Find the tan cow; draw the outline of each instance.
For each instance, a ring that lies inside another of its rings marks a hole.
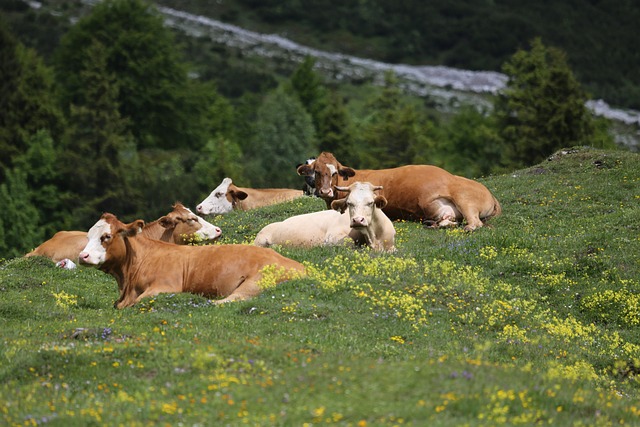
[[[323,198],[329,208],[332,201],[344,194],[333,189],[339,185],[349,185],[356,181],[365,181],[385,187],[381,193],[387,200],[387,204],[383,210],[389,218],[419,220],[436,227],[454,226],[464,219],[466,223],[465,230],[470,231],[483,226],[485,221],[502,213],[500,204],[487,188],[479,182],[452,174],[438,167],[429,165],[409,165],[396,168],[376,170],[357,170],[341,165],[331,153],[322,152],[312,164],[299,166],[297,170],[300,175],[314,175],[318,195]]]
[[[244,211],[287,201],[300,197],[304,195],[302,190],[274,188],[264,189],[255,189],[235,186],[230,178],[224,178],[221,184],[213,190],[207,198],[197,205],[196,212],[206,215],[215,214],[225,214],[230,212],[235,209]]]
[[[188,244],[193,236],[203,241],[209,241],[214,240],[222,234],[220,228],[206,221],[178,202],[174,204],[172,212],[150,223],[146,224],[142,231],[144,235],[150,238],[178,244]],[[57,263],[66,259],[77,262],[79,253],[83,250],[87,243],[87,232],[81,231],[59,231],[50,239],[46,241],[30,252],[25,255],[26,257],[35,256],[42,256],[48,258]]]
[[[264,227],[257,235],[254,241],[254,245],[266,247],[274,245],[299,246],[306,247],[339,245],[350,239],[357,245],[367,245],[378,251],[394,251],[395,231],[392,223],[380,209],[387,203],[383,196],[375,196],[374,191],[381,189],[370,184],[357,182],[342,190],[348,193],[348,197],[333,202],[332,207],[340,212],[333,210],[328,210],[299,215],[288,218],[283,221],[270,224]]]
[[[88,232],[88,243],[79,256],[80,263],[97,267],[115,278],[118,284],[120,295],[114,306],[118,309],[134,305],[143,298],[163,293],[187,292],[208,297],[225,297],[215,303],[222,303],[250,298],[258,295],[264,287],[305,275],[305,266],[270,249],[246,245],[181,246],[151,239],[141,233],[145,221],[138,220],[128,224],[121,223],[113,214],[105,213],[101,218]]]

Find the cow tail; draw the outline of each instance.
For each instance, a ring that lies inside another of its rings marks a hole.
[[[502,214],[502,209],[501,205],[497,199],[493,195],[494,205],[494,209],[493,213],[489,216],[489,218],[496,217]]]

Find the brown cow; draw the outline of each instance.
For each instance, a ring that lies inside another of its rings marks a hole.
[[[80,263],[99,267],[103,271],[115,277],[121,294],[115,305],[116,309],[132,306],[143,298],[163,293],[187,292],[210,297],[225,297],[216,304],[251,298],[259,294],[264,287],[304,275],[304,265],[285,257],[271,249],[245,245],[180,246],[147,238],[140,232],[145,222],[139,219],[130,224],[123,224],[113,214],[105,213],[101,218],[88,232],[89,241],[79,257]]]
[[[230,212],[235,209],[244,211],[287,201],[304,195],[302,190],[273,188],[265,189],[258,189],[239,187],[235,186],[230,178],[225,178],[220,185],[213,190],[208,197],[201,202],[196,208],[197,212],[205,215],[214,214],[225,214]]]
[[[435,227],[456,226],[463,218],[467,223],[464,230],[470,231],[483,226],[484,221],[501,214],[501,205],[485,186],[478,182],[452,174],[438,167],[430,165],[409,165],[396,168],[376,170],[356,170],[339,163],[331,153],[322,152],[312,164],[298,167],[298,174],[303,175],[314,176],[318,195],[323,198],[329,208],[340,192],[333,189],[339,185],[349,185],[356,181],[367,181],[374,185],[384,186],[381,195],[387,199],[387,204],[383,210],[390,219],[405,219],[420,220]]]
[[[155,221],[146,224],[142,231],[144,235],[150,238],[178,244],[186,244],[190,242],[190,235],[205,241],[210,241],[218,238],[221,234],[220,228],[211,224],[198,216],[178,202],[174,206],[171,212]],[[46,241],[30,252],[25,255],[26,257],[35,256],[42,256],[48,258],[57,263],[65,259],[77,261],[79,253],[83,250],[87,243],[87,232],[81,231],[59,231],[50,239]]]

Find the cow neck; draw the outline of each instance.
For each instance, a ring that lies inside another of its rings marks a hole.
[[[146,224],[142,229],[142,235],[151,239],[169,241],[172,232],[163,227],[159,224],[158,219],[154,221]]]
[[[143,235],[131,237],[123,236],[124,255],[116,259],[107,261],[99,268],[103,271],[113,276],[117,281],[121,296],[126,295],[135,290],[135,277],[136,271],[141,263],[141,261],[138,257],[140,246],[151,239]]]

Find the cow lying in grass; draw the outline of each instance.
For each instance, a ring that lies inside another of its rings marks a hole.
[[[395,230],[392,223],[381,210],[387,201],[381,196],[376,196],[373,192],[381,189],[370,184],[357,182],[342,190],[348,194],[346,198],[332,202],[332,207],[340,211],[329,210],[294,216],[283,221],[267,225],[256,236],[254,244],[258,246],[268,247],[274,245],[303,246],[339,245],[350,239],[358,245],[367,245],[377,251],[395,251]]]
[[[217,214],[225,214],[230,212],[235,209],[244,211],[287,201],[304,195],[302,190],[273,188],[265,189],[255,189],[235,186],[230,178],[224,178],[221,184],[213,190],[207,198],[197,205],[196,210],[198,213],[206,215]]]
[[[356,181],[365,181],[384,187],[382,194],[387,200],[387,204],[383,210],[389,218],[419,220],[435,227],[455,226],[464,219],[466,223],[465,230],[470,231],[483,226],[485,221],[502,213],[500,204],[487,188],[480,183],[463,177],[454,175],[438,167],[429,165],[409,165],[396,168],[376,170],[357,170],[341,165],[331,153],[323,152],[310,164],[303,164],[297,168],[299,175],[314,176],[317,194],[324,199],[329,209],[333,200],[345,196],[335,187],[339,185],[349,185]]]
[[[146,224],[142,231],[144,235],[150,238],[178,244],[185,244],[190,243],[192,238],[203,241],[211,241],[217,239],[221,234],[221,229],[198,216],[178,202],[173,207],[171,212],[155,221]],[[78,260],[78,256],[87,244],[87,231],[59,231],[50,239],[44,242],[32,251],[26,254],[25,257],[36,256],[42,256],[50,259],[64,268],[73,268]],[[67,262],[61,263],[66,260],[72,263]]]
[[[138,220],[128,224],[121,223],[114,215],[107,213],[88,231],[88,243],[79,256],[79,263],[96,267],[114,277],[118,284],[120,295],[114,306],[119,309],[134,305],[142,299],[162,293],[172,293],[187,292],[208,297],[222,297],[217,304],[251,298],[260,294],[264,286],[271,286],[303,275],[305,270],[303,265],[279,254],[271,249],[245,245],[182,246],[151,239],[141,233],[145,221]]]

